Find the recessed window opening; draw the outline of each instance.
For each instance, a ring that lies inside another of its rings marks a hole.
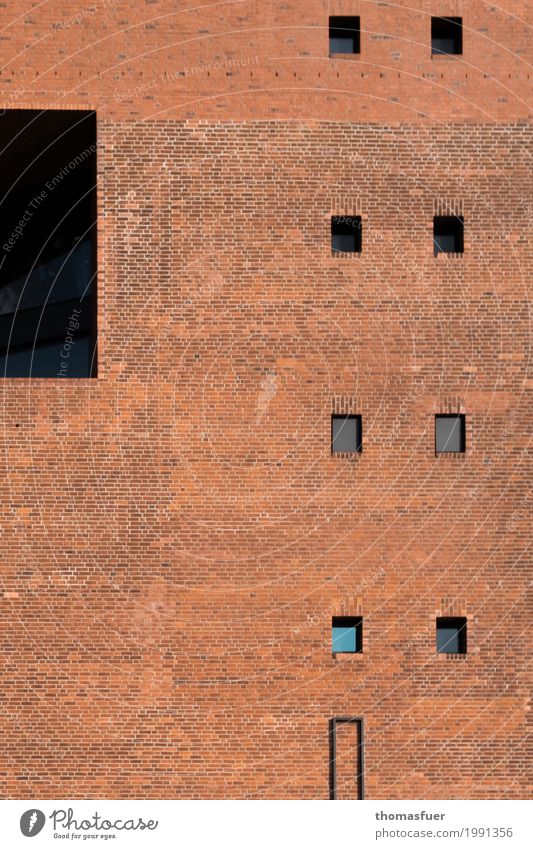
[[[359,415],[332,415],[332,453],[357,453],[362,451],[362,417]]]
[[[345,254],[360,253],[362,249],[362,223],[361,216],[333,216],[331,219],[331,243],[332,251],[339,255]]]
[[[462,38],[462,17],[432,17],[431,24],[431,33],[432,55],[459,55],[463,53]]]
[[[467,622],[466,617],[439,617],[436,621],[436,647],[438,653],[455,654],[465,654],[467,651]]]
[[[434,255],[436,256],[440,253],[464,253],[464,220],[462,216],[436,216],[434,219]]]
[[[329,21],[329,54],[356,54],[360,53],[360,18],[352,16],[330,16]]]
[[[435,448],[436,454],[447,453],[460,453],[465,451],[466,444],[465,429],[465,418],[464,414],[444,414],[435,416]]]

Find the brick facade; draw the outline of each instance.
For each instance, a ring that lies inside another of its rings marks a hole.
[[[176,14],[174,2],[95,2],[83,11],[55,1],[19,16],[17,2],[4,3],[3,108],[91,108],[98,113],[98,284],[99,378],[92,380],[6,380],[2,381],[2,590],[0,623],[3,761],[0,791],[11,798],[329,798],[329,719],[338,716],[363,717],[366,798],[521,798],[531,792],[530,729],[526,592],[531,571],[531,458],[530,279],[533,268],[533,134],[528,66],[533,60],[529,3],[433,2],[232,3]],[[362,55],[345,60],[327,57],[327,14],[361,15]],[[430,57],[428,20],[433,13],[464,15],[464,57]],[[363,451],[353,457],[330,456],[331,412],[353,412],[363,416]],[[331,255],[330,216],[361,215],[363,251],[348,262]],[[450,412],[466,415],[466,453],[435,457],[434,414]],[[466,250],[461,256],[433,255],[433,215],[463,214]],[[468,617],[468,655],[450,656],[435,653],[436,616]],[[331,616],[364,616],[363,653],[331,656],[331,621]],[[342,761],[337,776],[353,777]]]

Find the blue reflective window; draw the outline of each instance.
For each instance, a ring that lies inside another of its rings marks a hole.
[[[467,621],[465,617],[448,617],[446,618],[437,618],[437,629],[436,636],[437,652],[442,653],[459,654],[466,653],[466,627]]]
[[[362,651],[362,617],[332,617],[332,653],[354,653]]]

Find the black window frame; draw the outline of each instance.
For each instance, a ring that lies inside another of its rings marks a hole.
[[[329,719],[329,764],[330,768],[329,777],[329,800],[335,800],[337,791],[336,782],[336,728],[338,724],[356,724],[358,727],[358,740],[359,740],[357,756],[357,783],[359,790],[359,795],[357,800],[364,800],[364,721],[363,717],[357,716],[336,716]]]

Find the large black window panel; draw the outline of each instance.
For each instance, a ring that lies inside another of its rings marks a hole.
[[[360,53],[360,18],[351,16],[331,16],[329,19],[329,54],[356,54]]]
[[[442,617],[436,619],[436,647],[438,653],[457,654],[463,654],[467,652],[467,621],[465,617]]]
[[[462,216],[436,216],[434,219],[434,252],[435,256],[440,253],[463,253],[464,249],[464,220]]]
[[[360,216],[333,216],[331,219],[331,243],[332,251],[339,255],[343,254],[360,253],[362,249],[362,221]]]
[[[462,54],[463,49],[462,40],[462,17],[451,17],[447,18],[437,17],[432,17],[431,24],[432,50],[432,54],[457,55]]]
[[[0,271],[0,377],[88,378],[96,375],[96,119],[95,112],[71,110],[8,110],[0,119],[0,169],[1,239],[2,253]]]
[[[454,414],[450,415],[437,415],[435,418],[435,449],[437,454],[444,453],[457,453],[465,451],[466,444],[465,427],[465,416],[462,414]]]
[[[362,417],[359,415],[332,415],[332,453],[353,453],[362,451]]]

